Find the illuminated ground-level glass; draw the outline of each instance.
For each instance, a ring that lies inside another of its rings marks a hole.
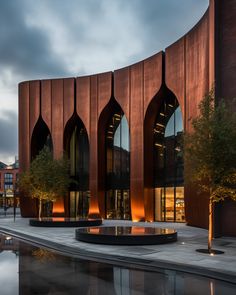
[[[110,190],[106,192],[107,203],[106,201],[107,206],[106,211],[106,217],[109,219],[130,219],[130,205],[129,190]]]
[[[163,187],[161,188],[155,188],[155,220],[158,221],[169,221],[184,222],[185,220],[184,194],[184,187]]]
[[[70,191],[70,216],[73,217],[86,218],[88,217],[89,207],[89,201],[90,195],[89,191]]]
[[[117,109],[113,114],[108,122],[106,130],[106,199],[106,218],[111,219],[131,219],[130,208],[130,156],[129,133],[128,123],[126,118],[124,114],[118,106]]]

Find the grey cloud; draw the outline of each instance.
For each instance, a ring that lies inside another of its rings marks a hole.
[[[131,0],[127,3],[133,7],[141,25],[139,26],[143,28],[142,34],[143,40],[145,44],[144,49],[145,52],[150,51],[153,53],[157,50],[164,50],[168,46],[180,38],[184,34],[188,32],[200,19],[203,14],[206,10],[209,2],[208,0],[165,0],[152,0],[146,1],[147,5],[145,5],[143,0]]]
[[[67,74],[65,67],[59,58],[52,51],[46,32],[43,31],[37,28],[33,28],[27,25],[25,19],[25,11],[27,6],[24,5],[25,1],[0,1],[0,38],[1,42],[0,49],[0,66],[9,68],[14,73],[20,74],[22,76],[33,77],[47,74],[54,76],[63,75]]]
[[[6,157],[18,154],[17,149],[18,128],[17,115],[15,112],[11,111],[6,111],[3,116],[0,117],[0,153],[1,155],[5,155]],[[4,162],[4,158],[1,158],[0,160]]]

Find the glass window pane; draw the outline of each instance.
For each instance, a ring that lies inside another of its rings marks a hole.
[[[166,217],[166,221],[174,221],[174,187],[166,187],[165,190],[165,201]]]
[[[130,159],[129,136],[129,132],[128,123],[126,118],[121,110],[113,114],[107,125],[106,134],[106,214],[107,218],[128,219],[130,218],[129,184],[130,184],[129,177],[130,179]]]
[[[185,220],[185,213],[184,196],[184,187],[176,187],[176,221],[180,222],[184,222]]]
[[[162,197],[163,189],[161,188],[155,188],[155,220],[158,221],[162,221]]]

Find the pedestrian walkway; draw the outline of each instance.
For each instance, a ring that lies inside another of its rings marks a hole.
[[[15,222],[9,218],[0,218],[0,231],[8,233],[38,244],[49,247],[67,254],[105,262],[110,262],[123,265],[132,263],[135,266],[153,270],[157,268],[164,267],[168,269],[180,270],[236,282],[236,238],[224,237],[213,240],[213,249],[222,250],[225,254],[212,256],[195,252],[196,249],[207,247],[207,230],[187,226],[180,223],[153,223],[124,221],[104,220],[103,226],[126,225],[136,225],[177,229],[178,235],[178,241],[174,243],[159,245],[123,246],[91,244],[75,240],[75,228],[47,228],[33,227],[29,226],[29,220],[25,218],[16,218]]]

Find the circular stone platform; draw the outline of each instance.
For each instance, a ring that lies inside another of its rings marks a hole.
[[[173,242],[177,241],[177,232],[172,229],[156,228],[152,227],[132,226],[116,226],[112,227],[96,227],[90,228],[76,229],[76,240],[92,243],[104,244],[119,245],[142,245],[161,244]]]
[[[31,219],[30,218],[29,223],[31,226],[44,227],[83,227],[94,226],[98,226],[102,224],[102,219],[86,219],[72,218],[56,217],[54,218],[47,218],[35,219]]]

